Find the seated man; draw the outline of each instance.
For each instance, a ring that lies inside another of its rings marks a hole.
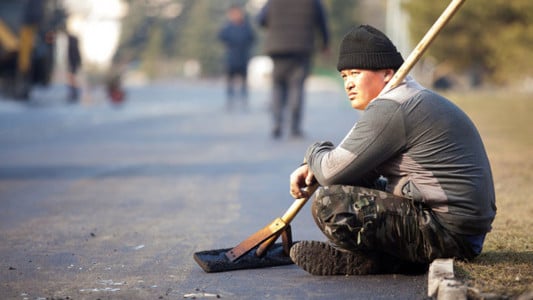
[[[304,241],[295,244],[291,249],[291,257],[297,265],[313,275],[353,275],[403,271],[422,266],[423,270],[435,258],[454,258],[469,260],[480,254],[486,233],[490,231],[496,211],[494,189],[490,165],[480,135],[468,116],[449,100],[423,87],[408,76],[398,87],[386,91],[382,91],[403,62],[403,58],[392,43],[381,31],[364,24],[347,33],[341,43],[337,67],[344,81],[345,89],[352,107],[365,112],[337,147],[330,142],[318,142],[309,147],[305,155],[305,163],[290,175],[290,192],[295,199],[306,196],[305,187],[316,181],[322,186],[317,190],[312,206],[312,214],[318,226],[330,242]]]

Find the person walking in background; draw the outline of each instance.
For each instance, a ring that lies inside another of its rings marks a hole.
[[[79,99],[79,87],[77,77],[78,72],[82,62],[79,47],[79,41],[77,37],[72,34],[67,33],[68,41],[68,78],[69,94],[68,99],[73,102],[77,102]]]
[[[66,81],[68,88],[68,93],[67,100],[73,103],[78,101],[80,96],[79,85],[78,86],[77,74],[81,66],[82,62],[79,46],[79,41],[77,37],[68,30],[65,23],[60,29],[56,37],[56,47],[58,63],[59,68],[64,65],[65,60],[66,62],[66,69],[64,70],[66,77]]]
[[[261,10],[258,16],[260,26],[266,28],[266,53],[272,58],[274,66],[273,72],[272,111],[273,122],[272,137],[277,139],[281,137],[285,111],[288,105],[290,116],[290,133],[292,137],[297,138],[303,135],[301,126],[304,101],[304,83],[310,71],[312,55],[315,47],[315,35],[317,27],[322,39],[322,50],[327,53],[329,42],[329,35],[325,10],[320,0],[269,0]]]
[[[235,5],[231,5],[227,12],[227,22],[221,28],[217,36],[224,45],[226,51],[225,64],[227,96],[227,109],[231,110],[237,97],[240,97],[244,106],[247,107],[248,103],[247,67],[250,56],[251,49],[255,40],[255,35],[253,29],[240,6]],[[240,81],[240,95],[236,95],[236,86],[238,81]]]

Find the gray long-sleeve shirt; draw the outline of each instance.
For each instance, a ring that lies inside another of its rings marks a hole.
[[[387,191],[397,195],[408,197],[423,203],[434,211],[441,224],[453,232],[469,235],[483,234],[489,231],[496,212],[494,189],[490,165],[480,135],[468,116],[455,105],[443,97],[421,86],[409,77],[402,85],[381,95],[370,103],[361,117],[337,148],[330,142],[315,143],[308,148],[306,158],[311,170],[321,185],[343,184],[350,185],[361,185],[382,175],[388,179]]]

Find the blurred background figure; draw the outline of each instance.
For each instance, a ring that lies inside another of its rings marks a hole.
[[[303,133],[301,128],[304,99],[304,83],[310,71],[316,30],[317,28],[322,38],[322,48],[323,52],[328,52],[329,35],[325,10],[320,0],[293,0],[289,1],[279,0],[269,0],[258,14],[258,23],[267,29],[266,42],[266,53],[273,59],[274,67],[273,72],[272,111],[273,122],[272,137],[277,139],[281,137],[285,109],[288,105],[290,116],[290,131],[291,137],[296,138],[302,137]]]
[[[248,103],[247,68],[250,57],[250,52],[255,40],[255,35],[253,29],[243,11],[241,7],[237,5],[231,5],[227,11],[227,20],[221,28],[217,36],[223,44],[226,52],[225,56],[226,90],[227,99],[226,103],[228,111],[232,109],[236,99],[240,98],[245,109]],[[240,90],[236,91],[238,82],[240,82]]]
[[[72,103],[78,102],[80,97],[80,88],[78,83],[77,74],[81,66],[82,61],[79,46],[79,41],[77,37],[69,31],[66,24],[63,24],[57,34],[56,39],[56,56],[59,67],[63,66],[64,70],[65,78],[68,90],[67,100]]]
[[[122,76],[120,72],[111,72],[108,76],[106,83],[106,89],[109,99],[113,105],[118,106],[122,105],[125,99],[125,92],[122,85]]]
[[[68,87],[69,91],[68,100],[72,102],[76,102],[79,100],[80,92],[80,88],[78,83],[77,74],[81,66],[82,62],[81,56],[79,48],[79,41],[77,37],[67,32],[67,48],[68,70],[67,79]]]

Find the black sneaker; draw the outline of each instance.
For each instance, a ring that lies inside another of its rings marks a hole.
[[[313,275],[363,275],[380,273],[379,260],[378,258],[369,253],[355,252],[350,252],[338,249],[327,243],[316,241],[301,241],[293,245],[290,250],[290,257],[296,265]]]

